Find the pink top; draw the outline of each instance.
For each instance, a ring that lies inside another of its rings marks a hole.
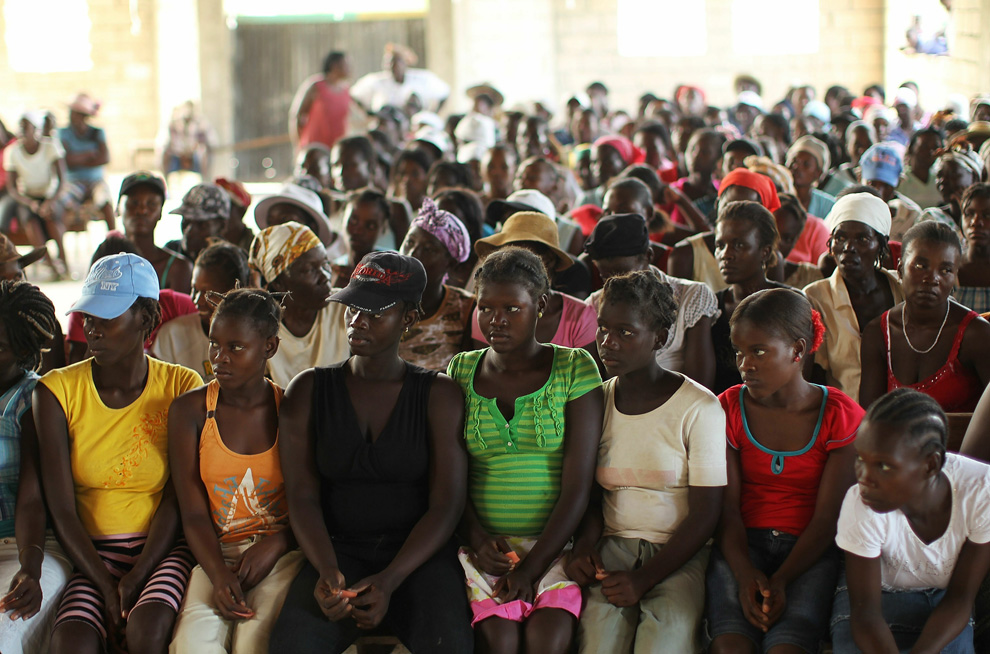
[[[956,333],[948,359],[944,365],[931,377],[913,384],[903,384],[897,380],[892,371],[888,310],[881,316],[881,327],[887,354],[887,384],[888,392],[901,387],[912,388],[930,396],[937,401],[945,412],[973,413],[984,390],[979,377],[971,370],[966,368],[957,358],[966,328],[979,314],[972,310],[963,318]]]
[[[691,225],[675,204],[661,206],[668,214],[671,220],[674,224],[685,225]],[[683,177],[670,184],[670,186],[682,191],[688,177]],[[713,178],[712,182],[717,193],[721,181]],[[703,206],[698,208],[703,214],[708,213]],[[714,205],[714,200],[711,204]]]
[[[792,250],[786,258],[789,261],[797,263],[806,262],[817,265],[819,257],[828,249],[827,243],[830,236],[828,229],[822,219],[809,214],[805,226]]]
[[[316,93],[310,108],[308,121],[299,134],[299,147],[302,148],[311,143],[316,142],[324,144],[328,147],[332,147],[334,143],[346,134],[348,116],[351,100],[349,88],[334,91],[322,78],[314,84]]]
[[[563,293],[559,293],[563,300],[562,316],[556,332],[550,343],[563,347],[580,348],[588,345],[594,342],[597,329],[597,313],[593,307],[574,297]],[[487,343],[487,339],[481,331],[478,322],[478,310],[476,305],[471,322],[472,338],[477,341]]]

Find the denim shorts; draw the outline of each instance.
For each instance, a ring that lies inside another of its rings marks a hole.
[[[706,615],[709,638],[731,634],[742,635],[754,642],[759,650],[765,652],[776,646],[785,645],[797,646],[810,654],[816,654],[828,628],[831,602],[837,580],[839,560],[837,550],[833,547],[786,588],[786,607],[777,622],[765,634],[746,619],[739,601],[737,584],[733,572],[719,550],[713,549],[706,579]],[[749,556],[754,566],[769,577],[777,570],[791,552],[797,540],[796,536],[775,530],[747,529]]]
[[[909,652],[917,640],[930,614],[944,596],[946,590],[936,589],[922,589],[910,591],[883,591],[881,595],[881,609],[884,620],[888,625],[900,652]],[[852,634],[850,618],[851,608],[845,572],[840,575],[834,598],[831,631],[834,654],[859,654],[860,650],[855,645]],[[975,653],[973,624],[971,619],[961,633],[942,650],[942,654],[971,654]]]

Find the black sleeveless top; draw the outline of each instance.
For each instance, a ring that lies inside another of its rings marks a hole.
[[[374,443],[369,442],[359,428],[356,414],[345,383],[346,361],[332,366],[315,369],[313,396],[316,464],[321,480],[321,503],[328,532],[334,540],[377,538],[401,543],[428,508],[429,449],[427,416],[429,392],[437,373],[407,363],[403,384],[385,428]]]
[[[717,304],[720,314],[718,319],[711,327],[711,334],[715,356],[716,365],[713,392],[717,395],[731,387],[742,383],[741,376],[736,365],[736,356],[730,337],[730,317],[727,313],[725,307],[726,294],[731,292],[731,288],[722,290],[716,293]]]

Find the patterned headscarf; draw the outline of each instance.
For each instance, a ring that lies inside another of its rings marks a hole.
[[[958,142],[954,140],[952,145],[946,150],[940,153],[935,165],[936,173],[946,161],[953,161],[972,173],[975,182],[983,181],[985,168],[983,159],[974,151],[969,143],[962,140]]]
[[[270,283],[289,268],[298,258],[321,244],[317,236],[307,227],[295,222],[288,222],[283,224],[268,227],[255,236],[250,248],[250,265],[261,274],[266,283]]]
[[[247,191],[243,183],[225,178],[215,178],[214,183],[227,191],[230,196],[233,203],[245,208],[249,207],[253,198]]]
[[[747,169],[755,173],[759,173],[768,177],[772,180],[779,193],[786,193],[794,195],[795,191],[792,174],[788,168],[782,165],[776,163],[768,157],[751,155],[744,159],[744,164]]]
[[[433,200],[429,198],[424,198],[422,206],[412,225],[430,233],[443,243],[454,259],[459,263],[463,263],[469,258],[471,249],[471,240],[466,228],[460,219],[452,213],[438,209]]]

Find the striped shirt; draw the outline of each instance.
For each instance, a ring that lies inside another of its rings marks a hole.
[[[586,351],[553,345],[554,357],[549,377],[543,387],[532,393],[516,399],[514,416],[506,422],[495,399],[483,397],[474,392],[475,371],[488,349],[461,353],[453,357],[447,372],[463,388],[466,403],[465,436],[469,457],[469,496],[484,528],[492,534],[535,538],[540,535],[559,496],[564,450],[566,404],[601,385],[601,379],[594,361]]]
[[[20,471],[21,433],[21,425],[20,420],[24,413],[31,408],[32,394],[39,377],[34,371],[25,371],[24,375],[0,397],[0,464],[0,538],[8,538],[14,536],[14,517]]]

